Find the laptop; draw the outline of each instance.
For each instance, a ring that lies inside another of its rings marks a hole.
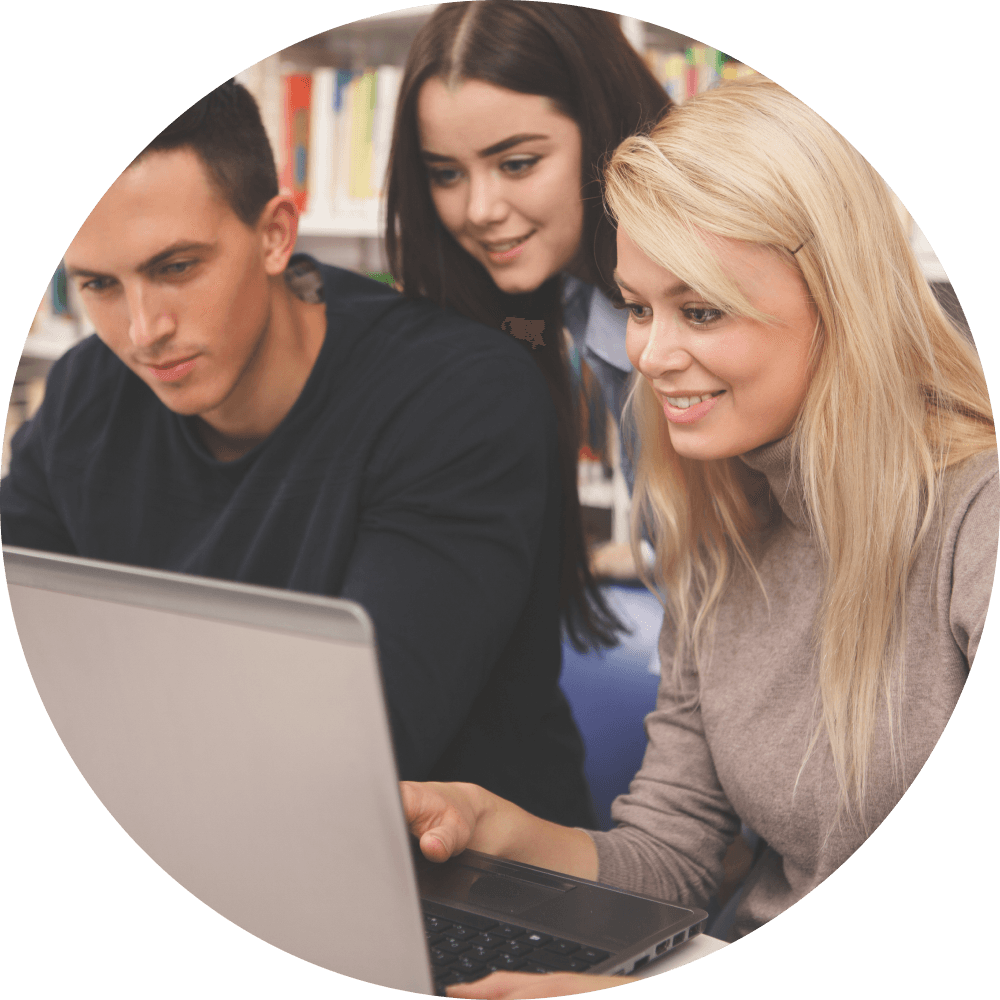
[[[164,870],[218,913],[279,948],[335,972],[388,987],[433,995],[448,983],[478,978],[497,968],[626,974],[702,931],[707,914],[546,870],[467,851],[440,866],[423,859],[404,821],[372,623],[361,607],[348,601],[6,547],[3,553],[13,613],[26,658],[50,719],[82,774],[117,821]]]

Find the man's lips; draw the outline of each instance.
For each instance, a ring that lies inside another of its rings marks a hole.
[[[193,356],[157,365],[145,365],[156,379],[165,382],[172,382],[181,379],[193,369],[197,360],[197,356]]]

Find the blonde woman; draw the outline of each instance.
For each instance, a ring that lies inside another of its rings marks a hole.
[[[942,313],[913,259],[884,183],[862,157],[819,117],[778,86],[760,79],[706,93],[673,112],[646,137],[629,138],[618,148],[607,171],[607,202],[619,228],[616,279],[629,309],[628,354],[642,376],[630,403],[641,440],[636,483],[636,538],[645,526],[656,545],[655,580],[668,597],[661,641],[663,676],[643,767],[613,810],[617,828],[602,834],[555,826],[470,785],[403,785],[404,804],[424,854],[437,861],[468,847],[702,907],[722,879],[722,857],[743,820],[769,845],[747,878],[734,931],[743,935],[791,905],[838,867],[888,814],[928,757],[961,692],[982,632],[994,571],[1000,501],[994,428],[985,382],[975,351]],[[451,988],[453,996],[556,996],[620,982],[585,976],[500,974]]]

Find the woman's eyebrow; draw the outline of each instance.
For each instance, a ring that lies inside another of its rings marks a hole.
[[[518,134],[509,137],[482,150],[478,151],[476,155],[480,158],[485,158],[496,155],[524,142],[536,140],[547,140],[549,136],[542,134]],[[437,153],[427,150],[422,150],[421,155],[425,162],[441,162],[454,161],[454,157]]]
[[[523,142],[537,140],[544,140],[550,138],[546,135],[540,134],[517,134],[492,145],[478,152],[479,158],[484,158],[495,155]]]
[[[690,285],[682,281],[666,289],[664,293],[664,297],[673,297],[691,291]],[[620,274],[616,269],[613,274],[613,280],[620,288],[634,295],[640,295],[632,288],[621,278]]]

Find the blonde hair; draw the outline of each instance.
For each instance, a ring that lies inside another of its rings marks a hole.
[[[607,205],[620,226],[647,257],[677,275],[707,301],[731,314],[763,318],[723,270],[709,248],[712,235],[764,246],[799,271],[811,295],[817,316],[811,383],[790,437],[811,527],[826,569],[816,634],[821,715],[805,759],[825,728],[837,776],[841,808],[852,802],[863,823],[867,772],[880,698],[884,698],[892,734],[903,685],[903,630],[909,570],[936,511],[943,469],[996,444],[986,384],[975,350],[946,317],[918,268],[888,189],[873,168],[841,135],[791,94],[759,77],[724,85],[675,108],[647,137],[633,136],[618,147],[607,169]],[[642,443],[637,461],[633,533],[636,545],[644,527],[656,543],[655,576],[678,636],[674,670],[679,682],[681,657],[702,658],[714,610],[726,587],[734,556],[754,571],[746,540],[757,526],[745,488],[745,466],[735,458],[698,463],[673,452],[661,407],[644,379],[638,379],[628,407]]]

